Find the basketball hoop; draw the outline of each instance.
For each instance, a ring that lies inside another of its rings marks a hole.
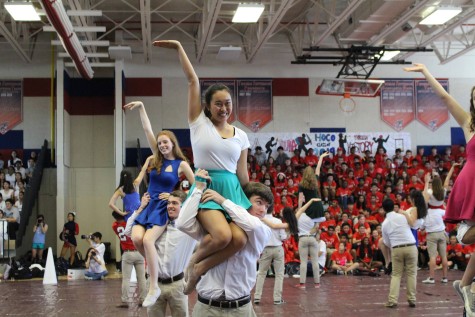
[[[343,113],[345,116],[349,116],[353,115],[356,108],[356,103],[351,97],[350,93],[344,93],[343,98],[340,100],[339,105],[340,109]]]

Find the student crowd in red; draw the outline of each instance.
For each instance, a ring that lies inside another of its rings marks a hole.
[[[411,189],[424,190],[424,174],[437,172],[443,181],[454,163],[463,163],[455,167],[446,193],[449,193],[466,157],[465,147],[460,146],[457,155],[452,155],[451,148],[447,148],[443,154],[439,154],[434,146],[428,156],[421,147],[415,157],[410,149],[404,153],[397,148],[395,156],[389,157],[383,148],[379,148],[374,156],[370,151],[356,155],[356,147],[351,147],[348,154],[343,148],[338,148],[336,154],[330,156],[323,161],[319,182],[319,193],[326,208],[326,221],[320,224],[321,238],[327,245],[327,259],[337,249],[342,236],[347,246],[346,251],[351,251],[352,258],[358,258],[359,247],[363,240],[368,237],[374,261],[383,261],[378,246],[378,242],[381,236],[381,224],[385,218],[385,213],[381,206],[383,200],[389,198],[395,202],[395,209],[407,210],[410,206],[406,199]],[[318,157],[311,148],[306,154],[295,149],[294,154],[291,158],[279,147],[277,156],[273,157],[264,153],[258,145],[253,152],[249,151],[248,166],[250,181],[261,182],[271,187],[275,198],[274,216],[279,217],[284,207],[297,208],[299,185],[302,179],[301,173],[306,166],[317,166]],[[455,239],[451,238],[447,249],[449,260],[460,269],[464,269],[470,255],[475,249],[474,245],[462,247]],[[298,253],[298,245],[292,237],[284,242],[286,262],[299,262]],[[425,233],[423,229],[419,233],[419,267],[426,267],[429,259],[425,245]],[[447,224],[446,231],[451,234],[457,225]]]

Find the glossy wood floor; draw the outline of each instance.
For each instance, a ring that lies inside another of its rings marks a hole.
[[[461,277],[463,272],[449,271],[449,284],[443,284],[439,282],[441,271],[436,272],[439,277],[435,285],[422,284],[421,281],[427,277],[429,271],[421,270],[418,275],[417,296],[417,308],[409,308],[406,301],[404,283],[401,288],[401,294],[398,307],[393,309],[382,306],[387,299],[389,284],[389,277],[341,276],[327,274],[323,276],[320,289],[314,289],[309,278],[307,290],[299,290],[294,287],[299,279],[285,278],[283,296],[286,303],[278,306],[273,304],[272,292],[274,278],[267,278],[263,295],[260,305],[255,307],[257,316],[283,316],[287,317],[310,316],[427,316],[462,316],[462,302],[457,296],[452,287],[452,281]],[[47,316],[51,317],[62,316],[68,317],[83,316],[146,316],[146,309],[134,304],[127,309],[115,308],[120,301],[120,274],[113,273],[103,281],[88,281],[84,280],[68,281],[61,278],[57,286],[44,286],[41,280],[9,281],[0,283],[0,316]],[[190,312],[196,300],[196,293],[190,296]]]

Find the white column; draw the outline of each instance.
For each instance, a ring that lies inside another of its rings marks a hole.
[[[65,221],[64,217],[65,203],[65,186],[69,186],[66,184],[64,158],[64,60],[58,58],[56,68],[56,136],[56,154],[57,176],[57,185],[56,208],[56,226],[58,235],[62,231]],[[57,251],[58,256],[62,247],[62,243],[58,243],[56,252]]]

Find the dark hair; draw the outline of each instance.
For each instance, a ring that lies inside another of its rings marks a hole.
[[[344,233],[340,235],[340,241],[341,239],[341,238],[345,237],[348,241],[349,239],[349,238],[347,234],[345,233]]]
[[[427,206],[425,200],[421,191],[417,190],[413,190],[410,194],[410,196],[414,206],[417,210],[417,219],[425,218],[427,215]]]
[[[187,197],[187,193],[183,192],[185,191],[180,190],[176,190],[172,192],[171,191],[170,196],[176,197],[183,203],[185,201]]]
[[[290,207],[285,207],[282,212],[282,216],[285,221],[288,225],[290,234],[293,235],[295,241],[298,243],[299,238],[298,235],[299,232],[298,227],[298,222],[295,215],[294,210]]]
[[[73,216],[73,223],[75,220],[75,214],[72,212],[70,212],[69,211],[68,216],[71,215]]]
[[[211,114],[208,108],[208,106],[210,106],[213,95],[218,91],[223,91],[221,90],[227,91],[231,96],[231,90],[226,85],[219,83],[211,85],[206,91],[205,94],[205,101],[206,105],[204,109],[205,116],[206,115],[209,119],[211,116]]]
[[[386,199],[382,202],[382,206],[384,210],[386,213],[394,211],[394,204],[393,200],[389,199]]]
[[[92,234],[93,236],[98,238],[101,239],[102,239],[102,234],[100,232],[96,232]]]
[[[363,259],[365,254],[366,253],[367,253],[367,254],[369,258],[373,258],[373,251],[370,244],[370,240],[369,237],[363,237],[363,240],[362,238],[361,243],[358,249],[358,255],[357,253],[358,258]],[[364,245],[363,243],[364,239],[368,239],[369,244],[368,245]],[[366,252],[365,252],[365,248],[366,250]]]
[[[13,205],[14,205],[14,203],[12,199],[7,199],[6,198],[5,203],[9,203],[8,202]]]
[[[335,227],[331,225],[329,226],[328,226],[327,230],[333,229],[334,231],[335,229]]]
[[[251,198],[253,196],[259,196],[266,201],[269,205],[273,205],[274,201],[273,195],[272,192],[269,187],[261,183],[253,182],[249,182],[243,189],[244,192],[247,197],[247,198]]]
[[[116,190],[120,188],[121,187],[123,187],[123,192],[126,194],[134,193],[135,189],[133,184],[132,173],[126,170],[122,170],[120,174],[120,179],[119,184]]]
[[[124,219],[124,217],[122,215],[115,211],[111,211],[113,212],[111,214],[113,218],[117,221]]]

